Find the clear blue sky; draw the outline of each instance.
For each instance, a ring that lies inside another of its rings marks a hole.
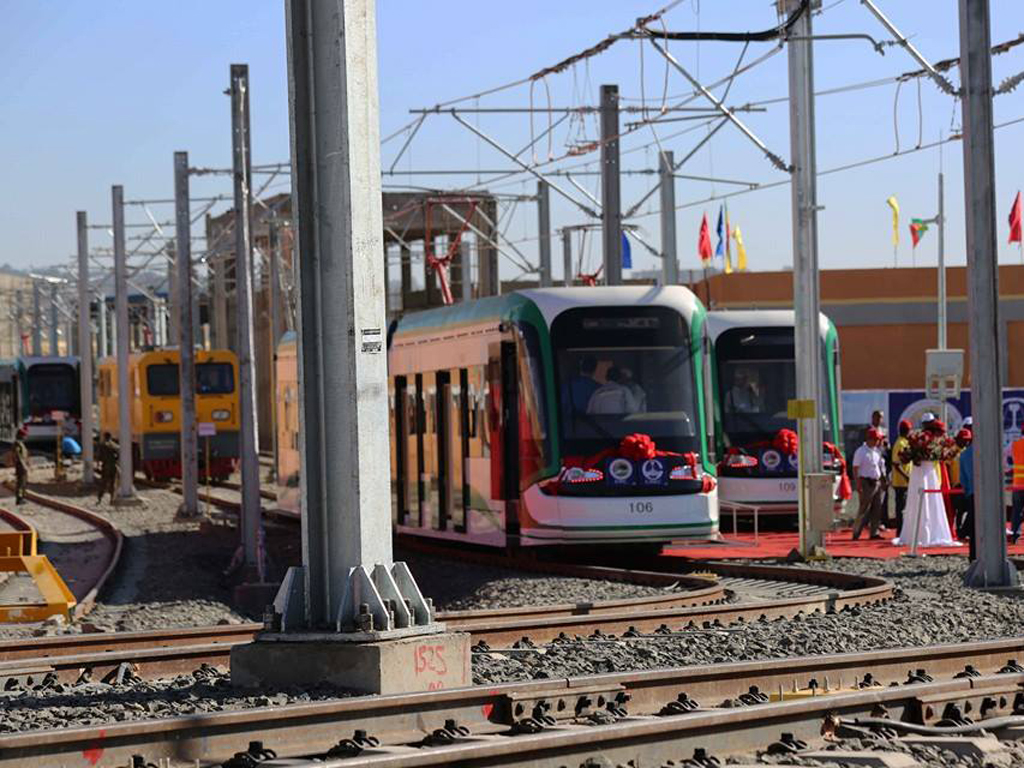
[[[171,194],[173,150],[189,150],[193,166],[230,165],[228,66],[235,61],[250,64],[255,162],[266,163],[288,159],[288,131],[283,1],[274,0],[179,0],[173,3],[66,0],[0,0],[3,22],[0,32],[0,159],[5,181],[0,189],[1,261],[25,268],[65,261],[75,248],[74,211],[84,208],[96,224],[110,219],[110,184],[122,183],[129,199],[167,197]],[[522,78],[630,26],[635,18],[655,10],[659,0],[494,2],[380,0],[378,18],[382,136],[409,122],[408,109],[442,102]],[[921,152],[820,179],[820,250],[822,267],[883,266],[892,264],[891,219],[884,200],[895,193],[902,208],[900,262],[910,263],[909,217],[934,215],[935,177],[941,164],[946,173],[949,259],[963,264],[962,161],[958,142]],[[897,88],[892,83],[817,99],[818,165],[822,170],[895,151],[894,106],[901,150],[948,135],[960,126],[960,107],[927,80],[920,80],[920,122],[917,80]],[[666,68],[650,46],[643,51],[644,83],[640,75],[640,43],[623,41],[604,54],[546,81],[554,106],[595,104],[601,83],[618,83],[624,97],[659,105]],[[738,196],[729,202],[732,219],[742,226],[752,269],[776,269],[791,262],[789,190],[784,187]],[[508,168],[509,163],[446,116],[430,116],[397,168]],[[816,44],[816,86],[820,90],[885,78],[918,68],[903,50],[888,47],[881,57],[863,40]],[[879,0],[882,7],[931,61],[958,54],[956,1]],[[775,25],[775,14],[767,0],[686,0],[665,17],[670,30],[755,30]],[[782,178],[747,140],[728,125],[680,172],[728,179],[770,182]],[[1017,261],[1018,252],[1006,246],[1006,217],[1013,195],[1024,183],[1024,122],[996,132],[1000,261]],[[623,138],[623,169],[656,168],[655,137],[680,157],[705,133],[701,126],[672,139],[690,121],[639,130]],[[727,100],[735,105],[786,96],[785,52],[736,79]],[[672,54],[705,82],[726,75],[736,63],[741,44],[671,43]],[[886,32],[857,0],[825,0],[817,33],[861,32],[886,40]],[[789,159],[787,104],[777,103],[742,117],[773,151]],[[684,268],[696,266],[697,229],[703,212],[715,223],[717,201],[678,211],[679,253]],[[479,127],[517,151],[528,142],[532,128],[526,115],[480,116]],[[993,0],[993,42],[1014,38],[1024,29],[1024,2]],[[535,211],[522,205],[512,216],[508,234],[530,258],[535,252]],[[676,184],[679,205],[738,188],[728,184],[681,180]],[[996,122],[1024,117],[1023,88],[995,100]],[[1024,45],[993,60],[995,82],[1024,69]],[[531,100],[528,85],[481,99],[480,106],[527,106]],[[563,129],[538,147],[538,159],[565,153],[570,136]],[[226,177],[195,178],[193,195],[229,193]],[[650,176],[632,176],[623,180],[623,200],[627,205],[649,188]],[[554,205],[554,226],[583,222],[584,215],[560,199]],[[385,178],[385,184],[454,185],[454,178]],[[935,238],[931,232],[916,253],[918,264],[935,263]],[[495,188],[503,192],[532,194],[535,183],[523,177]],[[650,241],[658,243],[658,215],[636,218]],[[577,141],[596,137],[594,120],[572,126]],[[678,73],[668,73],[669,97],[690,91]],[[389,166],[403,140],[401,136],[384,146],[384,164]],[[746,51],[746,63],[771,50],[771,44],[754,44]],[[540,83],[533,90],[534,106],[547,106],[547,89]],[[655,261],[634,246],[636,267],[653,267]],[[597,177],[580,176],[580,184],[597,192]],[[547,128],[546,115],[533,118],[534,134]],[[104,233],[93,232],[94,246],[109,245]],[[157,218],[170,218],[171,208],[155,206]],[[128,220],[142,223],[145,213],[135,208]],[[278,178],[272,191],[287,190],[287,179]],[[644,210],[657,214],[657,195]],[[563,178],[559,185],[582,198]],[[506,278],[518,272],[506,263]],[[574,162],[596,161],[593,153]]]

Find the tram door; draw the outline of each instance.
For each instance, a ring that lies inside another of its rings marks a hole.
[[[518,364],[515,344],[511,342],[502,342],[500,346],[501,393],[502,481],[502,497],[505,501],[505,529],[508,546],[513,546],[517,543],[520,530],[518,511],[519,505],[519,428]]]

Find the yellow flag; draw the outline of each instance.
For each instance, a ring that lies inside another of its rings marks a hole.
[[[893,232],[892,241],[894,246],[898,245],[899,239],[899,205],[895,196],[890,196],[886,201],[892,210],[893,218]]]
[[[747,271],[747,256],[740,229],[738,225],[733,229],[733,236],[736,242],[737,258],[737,269],[740,271]]]

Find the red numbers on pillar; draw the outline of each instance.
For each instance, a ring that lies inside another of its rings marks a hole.
[[[427,676],[441,678],[447,674],[448,668],[444,658],[444,646],[424,644],[416,647],[414,651],[414,666],[416,677]],[[442,680],[437,679],[428,681],[427,690],[441,690],[445,685]]]

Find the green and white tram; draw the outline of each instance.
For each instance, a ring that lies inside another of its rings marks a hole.
[[[576,543],[661,543],[684,537],[705,538],[718,536],[717,486],[708,451],[702,346],[706,313],[698,299],[683,286],[557,288],[526,290],[407,315],[393,327],[389,344],[389,372],[394,520],[399,533],[463,540],[497,546],[525,546]]]
[[[709,311],[706,326],[713,409],[714,447],[722,506],[734,506],[741,512],[756,505],[761,513],[794,513],[797,508],[797,484],[798,466],[795,422],[787,417],[787,403],[796,393],[794,312],[789,310]],[[834,324],[823,314],[819,317],[822,347],[820,400],[824,447],[824,471],[835,473],[834,492],[837,505],[842,503],[845,464],[841,454],[840,371],[839,339]]]

